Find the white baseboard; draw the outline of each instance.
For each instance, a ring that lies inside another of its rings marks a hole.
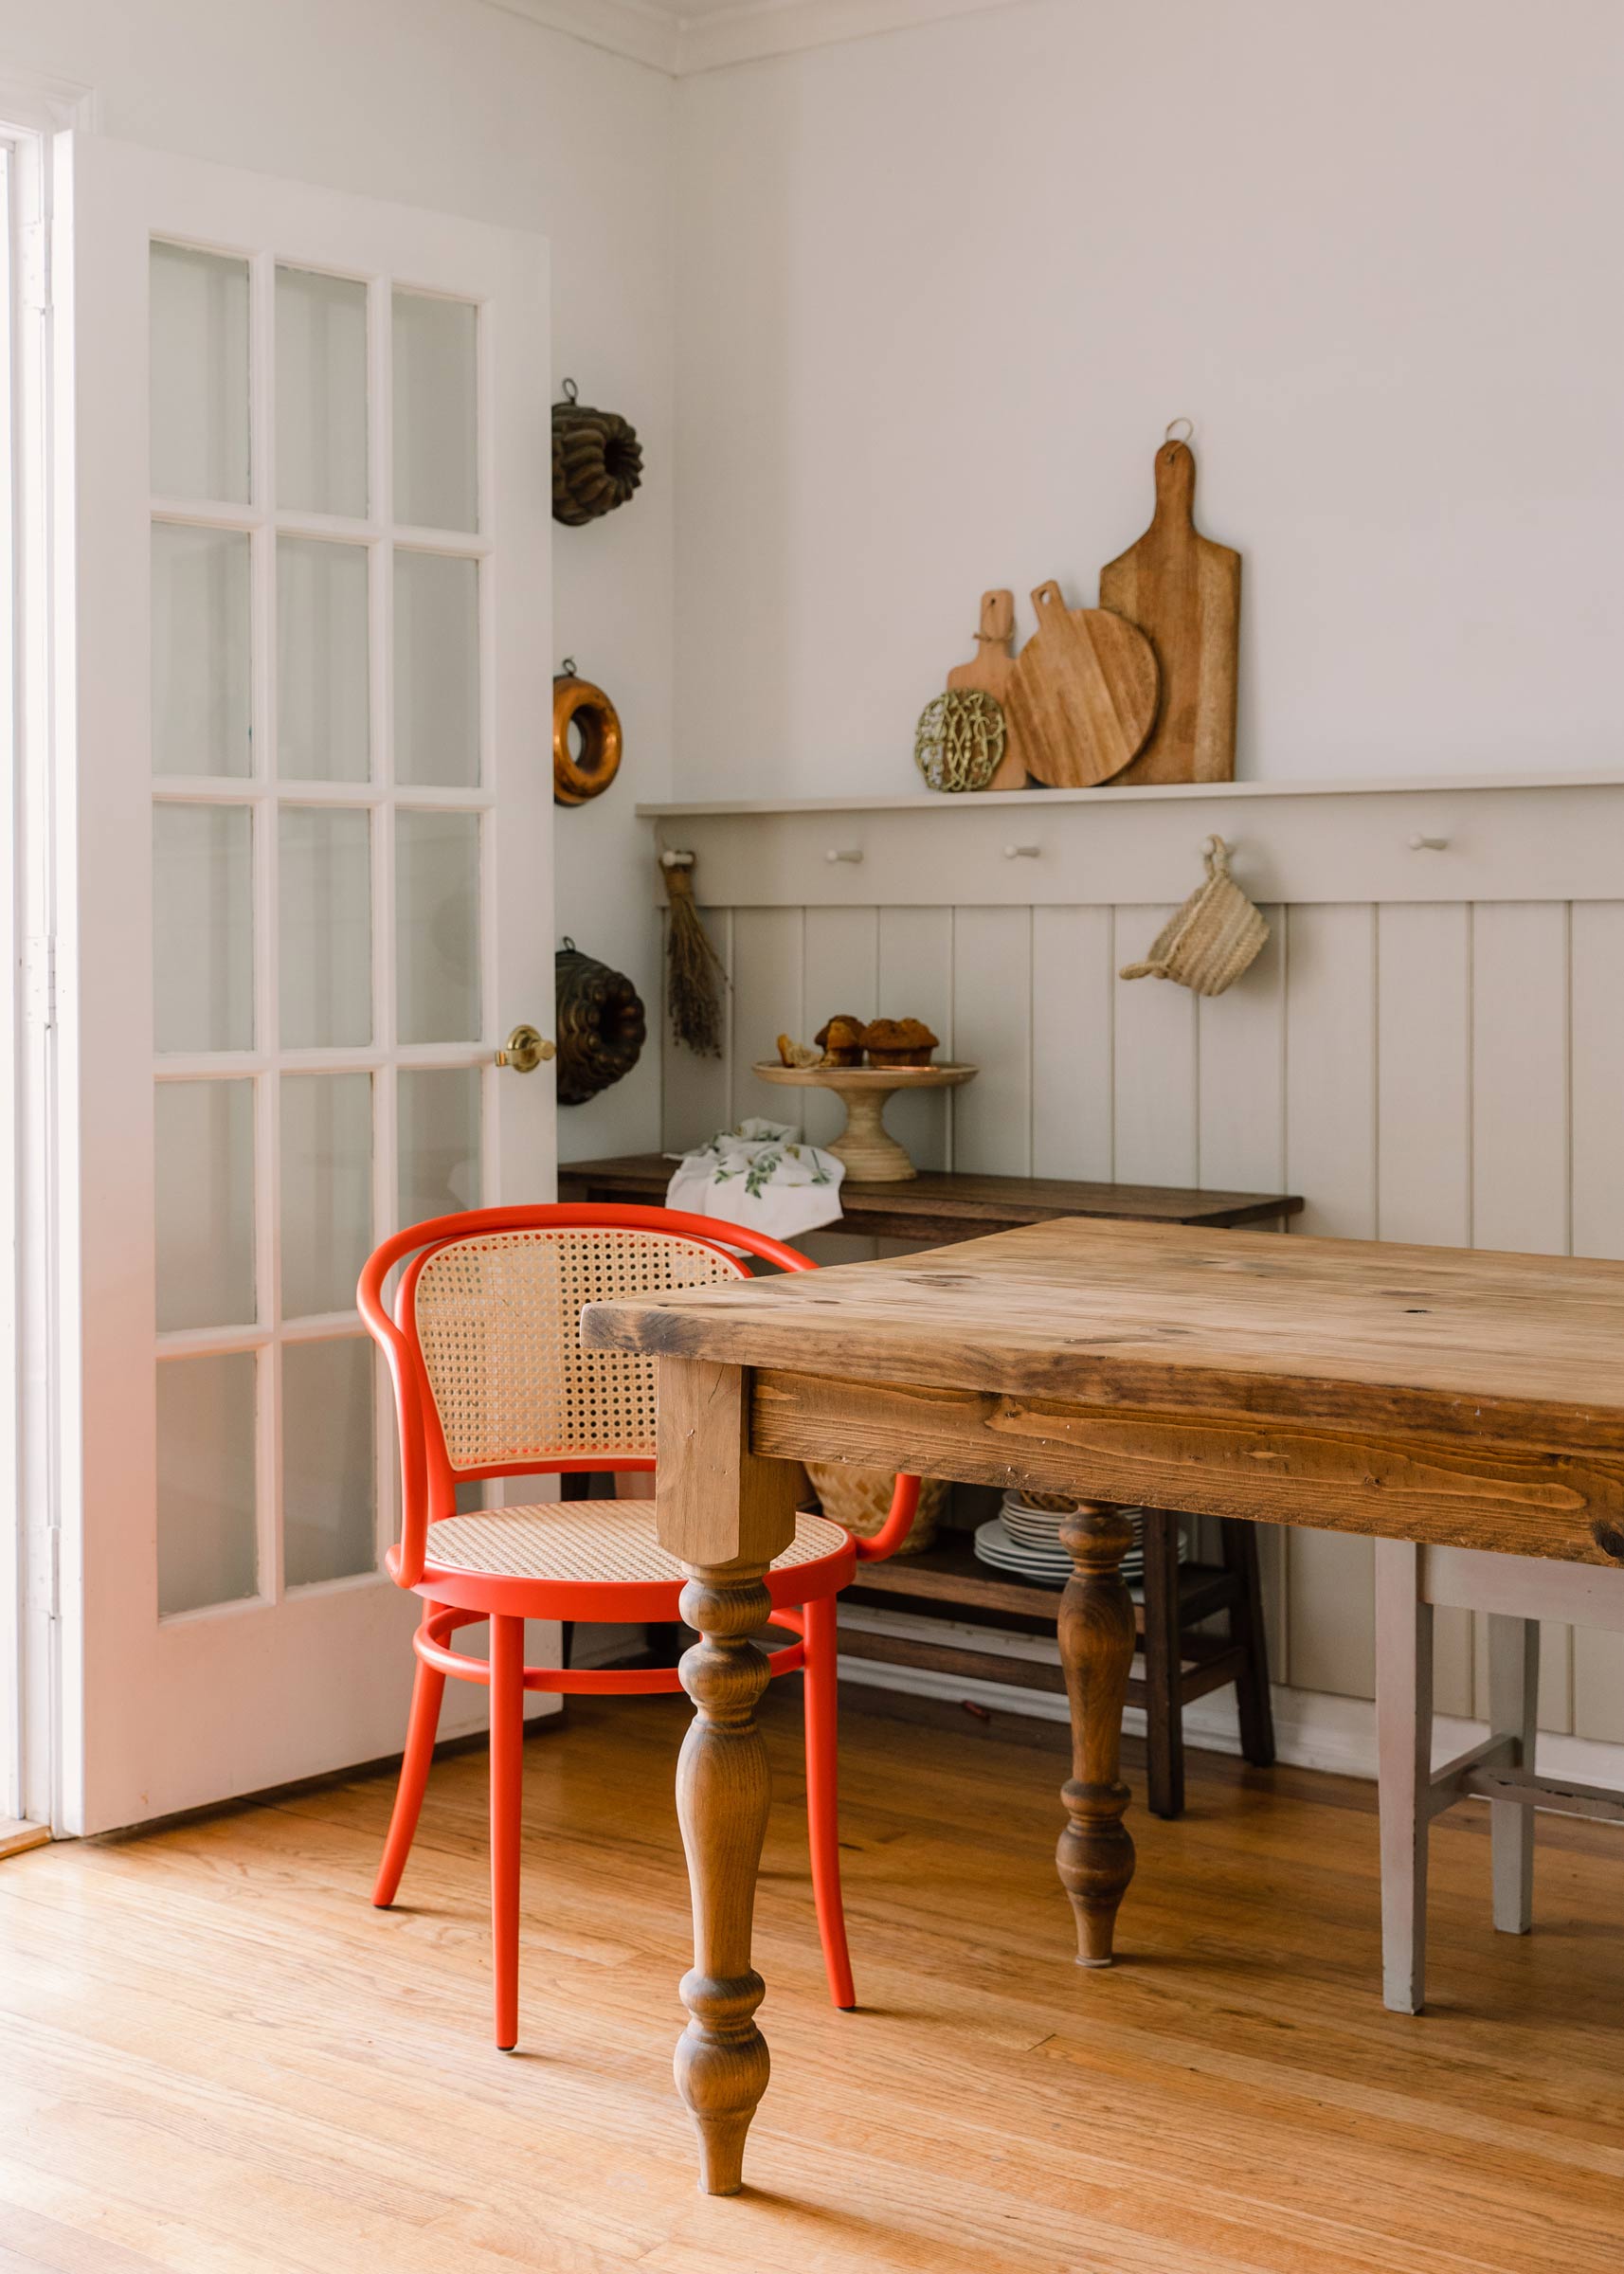
[[[1284,1763],[1375,1780],[1378,1766],[1373,1702],[1276,1685],[1272,1687],[1278,1759]],[[840,1655],[839,1669],[840,1682],[955,1703],[969,1702],[996,1710],[1063,1724],[1069,1719],[1066,1699],[1056,1693]],[[940,1620],[842,1604],[841,1621],[874,1631],[915,1632],[932,1638],[1057,1665],[1057,1646],[1047,1637],[1019,1637]],[[1540,1738],[1539,1765],[1549,1774],[1624,1790],[1624,1745],[1547,1732]],[[1185,1708],[1186,1740],[1197,1748],[1237,1756],[1239,1748],[1233,1693],[1219,1690]],[[610,1661],[638,1647],[641,1629],[595,1627],[578,1633],[574,1665],[583,1668]],[[1439,1715],[1435,1721],[1434,1758],[1439,1765],[1485,1737],[1486,1724]],[[1146,1720],[1142,1709],[1128,1707],[1123,1721],[1128,1734],[1143,1736]]]
[[[1284,1763],[1374,1780],[1378,1772],[1374,1703],[1274,1685],[1272,1688],[1278,1759]],[[1063,1724],[1069,1719],[1066,1699],[1053,1693],[841,1656],[838,1665],[841,1682],[956,1703],[969,1701],[988,1708]],[[1624,1790],[1624,1745],[1546,1732],[1540,1740],[1539,1765],[1546,1773]],[[1233,1696],[1218,1691],[1184,1710],[1186,1740],[1198,1748],[1238,1756],[1239,1747]],[[1486,1724],[1438,1715],[1435,1720],[1434,1759],[1439,1765],[1487,1735]],[[1146,1721],[1143,1709],[1128,1707],[1123,1724],[1128,1735],[1143,1736]]]

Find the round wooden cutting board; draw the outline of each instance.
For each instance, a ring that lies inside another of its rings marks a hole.
[[[1050,581],[1032,593],[1038,627],[1016,659],[1003,698],[1029,772],[1049,786],[1090,787],[1110,779],[1131,762],[1153,730],[1157,709],[1160,672],[1151,643],[1136,626],[1107,609],[1068,610],[1057,585]]]

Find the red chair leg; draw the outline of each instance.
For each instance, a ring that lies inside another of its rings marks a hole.
[[[837,2008],[852,2011],[856,2002],[843,1915],[839,1856],[838,1785],[838,1702],[836,1654],[837,1614],[835,1597],[826,1596],[804,1604],[804,1704],[809,1844],[815,1902],[830,1992]]]
[[[415,1833],[433,1755],[446,1676],[419,1659],[416,1668],[406,1740],[385,1850],[370,1900],[377,1907],[386,1907],[393,1903]]]
[[[517,2038],[520,1859],[524,1694],[524,1621],[517,1616],[493,1616],[490,1622],[490,1826],[496,2041],[498,2049],[513,2049]]]

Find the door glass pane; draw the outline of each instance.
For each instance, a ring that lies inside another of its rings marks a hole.
[[[368,553],[364,547],[282,537],[278,544],[278,767],[283,778],[363,782],[370,774],[369,610]]]
[[[399,1223],[404,1226],[480,1205],[480,1071],[477,1068],[403,1070],[398,1076]]]
[[[399,1038],[406,1043],[477,1040],[480,1031],[478,816],[404,809],[396,817],[396,935]]]
[[[168,1361],[157,1366],[157,1502],[159,1612],[163,1615],[252,1596],[257,1592],[257,1551],[255,1517],[256,1360],[252,1351]]]
[[[154,807],[154,998],[156,1046],[161,1053],[249,1049],[254,1044],[251,821],[247,808],[164,803]]]
[[[254,1254],[254,1084],[247,1080],[159,1083],[155,1092],[156,1323],[160,1331],[203,1326],[252,1324],[256,1318]]]
[[[406,785],[475,786],[479,781],[478,567],[475,561],[402,550],[395,553],[394,635],[395,767],[397,781]]]
[[[478,528],[477,435],[477,309],[470,303],[398,290],[393,295],[394,519],[404,525],[470,532]]]
[[[252,771],[250,645],[250,541],[246,533],[159,523],[152,531],[152,683],[153,770],[161,773],[245,777]]]
[[[372,1344],[364,1339],[285,1344],[282,1354],[284,1580],[290,1588],[375,1569],[373,1432],[374,1407]]]
[[[246,261],[154,241],[150,255],[151,487],[158,496],[245,503],[249,496],[249,283]]]
[[[280,1085],[281,1180],[280,1222],[282,1312],[291,1318],[354,1308],[358,1274],[371,1245],[371,1079],[364,1072],[329,1075],[283,1075]]]
[[[363,518],[368,511],[367,286],[362,282],[279,265],[276,278],[277,492],[280,507]]]
[[[287,806],[280,813],[280,1038],[284,1049],[365,1045],[371,1038],[370,824],[366,811]]]

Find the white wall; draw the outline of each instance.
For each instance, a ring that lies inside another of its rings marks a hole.
[[[0,0],[0,63],[62,75],[97,90],[102,132],[191,155],[535,230],[551,241],[554,372],[535,374],[540,397],[568,371],[587,397],[630,415],[645,441],[645,482],[632,504],[594,529],[555,529],[553,645],[611,692],[625,725],[626,757],[613,792],[586,808],[557,813],[557,927],[633,977],[658,1020],[659,939],[650,893],[646,833],[631,807],[668,786],[672,581],[672,87],[665,76],[470,0]],[[587,1108],[560,1110],[560,1151],[567,1159],[652,1144],[658,1128],[658,1047],[631,1077]],[[550,720],[535,721],[535,764],[550,767]]]
[[[911,785],[912,721],[952,660],[968,656],[983,587],[1031,587],[1056,575],[1076,605],[1095,600],[1097,568],[1146,525],[1152,449],[1173,415],[1196,420],[1203,526],[1246,555],[1239,771],[1315,777],[1606,765],[1617,754],[1624,692],[1613,663],[1624,573],[1613,532],[1624,490],[1616,231],[1624,202],[1624,14],[1615,0],[1036,0],[1024,5],[686,80],[677,88],[681,180],[677,784],[692,796],[875,792]]]

